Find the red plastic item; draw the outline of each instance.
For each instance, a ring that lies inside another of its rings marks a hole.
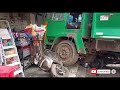
[[[43,32],[45,30],[35,30],[35,32]]]
[[[24,30],[26,33],[32,34],[32,28],[28,28]]]
[[[16,71],[16,66],[0,66],[0,77],[15,77],[14,75],[15,69]]]

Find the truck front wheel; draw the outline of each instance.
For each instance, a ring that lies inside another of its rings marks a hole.
[[[63,40],[65,41],[62,41],[59,43],[58,44],[56,47],[55,51],[58,58],[58,60],[63,61],[61,62],[65,65],[63,66],[69,66],[75,64],[78,59],[78,54],[75,47],[74,43],[68,40]]]

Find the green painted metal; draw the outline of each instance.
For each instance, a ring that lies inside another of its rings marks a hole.
[[[91,34],[91,29],[90,31],[89,26],[91,22],[89,21],[91,21],[90,18],[91,20],[90,14],[92,13],[83,13],[82,18],[83,16],[82,23],[81,28],[82,26],[81,30],[82,36],[83,37],[89,38]]]
[[[66,20],[65,22],[66,18],[66,14],[64,14],[64,20],[60,21],[53,21],[53,20],[49,18],[45,19],[49,22],[48,23],[46,34],[46,43],[45,41],[46,45],[52,45],[55,41],[57,38],[67,36],[67,31],[65,30],[66,24]],[[53,42],[52,42],[47,41],[50,39],[50,40],[54,40],[53,41]]]
[[[75,35],[74,42],[75,40],[75,45],[78,52],[79,54],[82,49],[82,51],[81,53],[87,54],[86,53],[84,45],[82,38],[83,37],[90,37],[90,32],[91,32],[88,28],[88,23],[89,25],[90,18],[88,13],[83,13],[82,15],[82,19],[81,28],[79,29],[67,29],[66,26],[67,20],[69,13],[64,13],[64,20],[58,21],[53,21],[53,20],[49,18],[45,19],[48,21],[47,31],[46,38],[46,45],[53,45],[56,40],[61,37],[68,37],[69,34],[73,34]],[[54,42],[49,42],[49,40],[53,41]]]
[[[93,16],[92,31],[91,37],[94,38],[103,38],[108,39],[106,38],[111,39],[120,39],[120,13],[112,13],[114,12],[110,13],[111,12],[107,13],[94,13]]]

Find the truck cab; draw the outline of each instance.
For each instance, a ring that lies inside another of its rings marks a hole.
[[[47,47],[49,47],[54,51],[55,51],[59,59],[66,65],[71,65],[77,61],[79,54],[86,54],[85,46],[84,45],[83,38],[89,38],[90,36],[90,32],[91,32],[89,28],[90,28],[91,14],[87,13],[48,13],[47,16],[46,21],[48,22],[46,34],[46,39],[45,43]]]

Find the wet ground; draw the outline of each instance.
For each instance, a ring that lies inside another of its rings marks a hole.
[[[74,65],[70,67],[66,67],[69,69],[70,73],[69,72],[69,77],[83,77],[81,78],[90,77],[104,77],[102,78],[107,77],[120,77],[120,68],[115,68],[116,72],[116,74],[110,74],[104,75],[100,75],[94,76],[96,75],[91,75],[90,72],[91,69],[89,68],[85,68],[81,66],[77,63],[77,64]],[[49,77],[47,78],[52,77],[48,72],[45,72],[41,70],[41,69],[36,66],[30,66],[30,67],[26,69],[24,73],[25,73],[25,77]],[[111,69],[113,68],[108,68]]]
[[[24,71],[25,77],[51,77],[51,75],[47,72],[42,71],[41,69],[34,65],[33,65],[29,67]]]

